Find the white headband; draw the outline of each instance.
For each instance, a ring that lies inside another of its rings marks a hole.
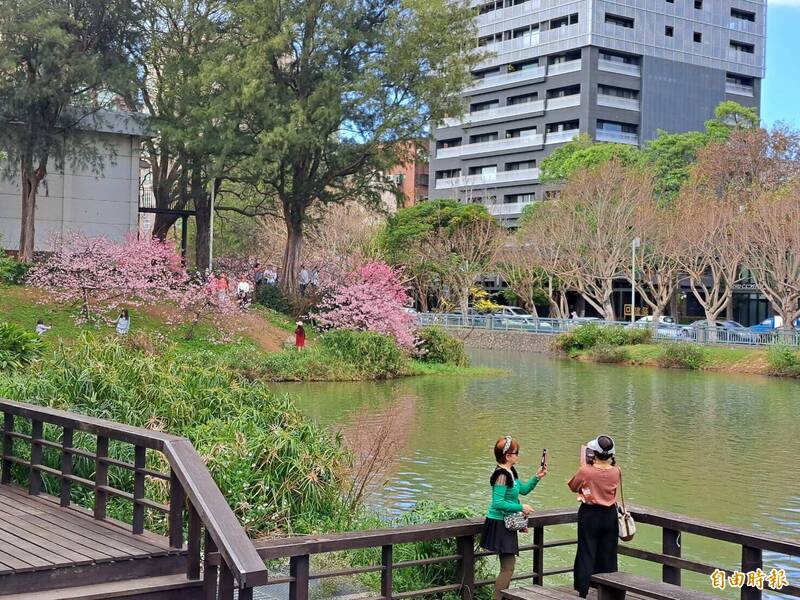
[[[505,441],[502,452],[505,455],[509,450],[511,448],[512,438],[511,436],[505,436]]]

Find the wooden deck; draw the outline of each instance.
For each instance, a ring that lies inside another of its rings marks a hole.
[[[185,568],[185,549],[170,548],[169,539],[150,533],[132,534],[129,527],[106,520],[96,520],[88,511],[75,507],[62,508],[55,499],[44,496],[30,496],[26,490],[11,485],[0,485],[0,594],[19,593],[32,588],[45,589],[56,587],[68,579],[72,585],[126,579],[139,573],[143,575],[163,575],[179,573]]]

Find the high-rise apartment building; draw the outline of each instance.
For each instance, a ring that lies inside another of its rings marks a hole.
[[[526,204],[543,199],[549,189],[538,182],[540,161],[559,145],[584,132],[597,141],[638,145],[657,136],[658,129],[674,132],[702,129],[718,104],[727,99],[758,108],[760,101],[760,84],[764,74],[766,2],[747,0],[476,0],[479,43],[492,54],[473,70],[474,81],[466,93],[467,111],[464,117],[449,119],[435,129],[431,151],[430,196],[486,203],[491,213],[512,225]]]

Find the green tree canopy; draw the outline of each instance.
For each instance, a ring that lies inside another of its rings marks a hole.
[[[642,159],[637,147],[625,144],[607,143],[595,143],[587,134],[583,134],[558,148],[541,162],[540,182],[565,181],[576,171],[593,167],[615,158],[621,165],[629,165],[636,164]]]

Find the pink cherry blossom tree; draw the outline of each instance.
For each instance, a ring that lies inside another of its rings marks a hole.
[[[189,277],[173,247],[149,236],[139,240],[132,234],[122,243],[116,243],[104,237],[89,237],[73,231],[52,239],[53,252],[44,260],[33,267],[28,278],[28,284],[48,290],[49,299],[80,306],[79,320],[95,318],[98,311],[116,310],[123,304],[135,306],[156,301],[178,298],[189,282]]]
[[[326,296],[311,315],[323,329],[339,328],[370,331],[392,336],[397,342],[399,346],[410,352],[415,348],[415,333],[416,323],[414,317],[403,309],[411,300],[400,273],[383,262],[373,260],[348,275],[342,283]]]

